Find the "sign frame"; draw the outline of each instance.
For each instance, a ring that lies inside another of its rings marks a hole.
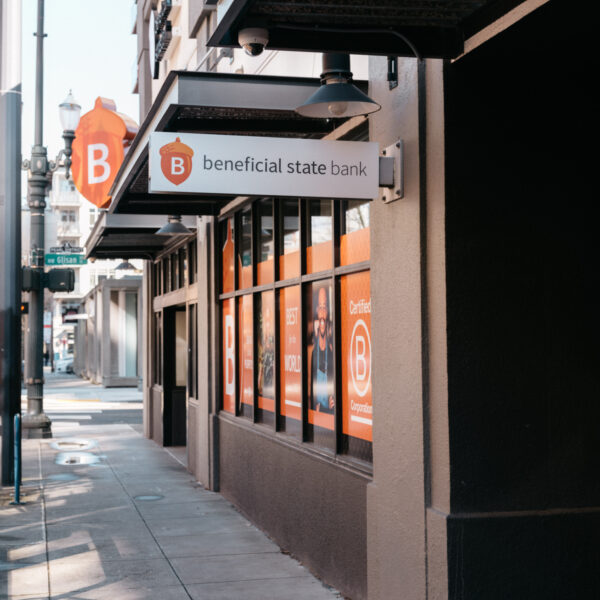
[[[149,194],[187,194],[211,196],[263,196],[373,200],[379,197],[379,145],[375,142],[369,142],[227,135],[162,132],[154,132],[150,135],[149,150]]]

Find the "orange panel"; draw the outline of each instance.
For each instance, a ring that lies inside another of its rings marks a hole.
[[[369,260],[370,258],[370,228],[366,227],[340,237],[340,265],[347,265]]]
[[[333,265],[333,259],[332,252],[333,248],[331,240],[307,247],[307,266],[307,273],[316,273],[325,270],[331,269]]]
[[[366,271],[342,277],[340,283],[341,323],[342,358],[341,363],[342,386],[343,430],[344,434],[372,442],[372,414],[373,410],[371,384],[371,313],[370,272]]]
[[[229,218],[226,225],[227,231],[227,236],[222,249],[222,293],[232,292],[234,289],[234,249],[232,225],[233,219]]]
[[[280,280],[288,279],[298,277],[300,276],[300,255],[299,251],[295,251],[288,254],[281,255],[279,258],[279,270],[280,268],[279,276]]]
[[[264,261],[257,263],[257,285],[261,285],[271,283],[274,281],[274,261],[272,257]]]
[[[281,414],[286,417],[301,420],[301,389],[302,367],[302,335],[300,327],[300,286],[290,286],[282,289],[280,293],[280,380]]]
[[[241,402],[248,405],[252,406],[254,394],[253,383],[254,372],[253,349],[253,321],[252,294],[239,297],[239,331],[240,335],[239,342],[239,360],[240,394]]]
[[[222,340],[222,360],[223,382],[223,410],[235,414],[235,378],[236,374],[235,341],[235,310],[234,299],[224,300],[222,307],[222,317],[223,321]]]

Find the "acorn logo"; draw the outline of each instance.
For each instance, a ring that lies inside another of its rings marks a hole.
[[[178,136],[175,141],[165,145],[160,148],[161,162],[161,168],[163,173],[168,180],[176,185],[183,183],[190,176],[192,169],[192,158],[194,154],[193,150],[185,144],[183,144]]]

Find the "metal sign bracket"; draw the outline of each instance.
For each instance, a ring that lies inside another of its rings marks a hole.
[[[384,188],[382,195],[382,199],[384,203],[389,203],[404,198],[404,192],[403,145],[403,140],[399,140],[395,143],[383,150],[383,157],[381,157],[379,162],[380,170],[379,185]]]

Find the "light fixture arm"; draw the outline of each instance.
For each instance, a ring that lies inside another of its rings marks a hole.
[[[323,53],[322,58],[322,66],[323,70],[321,74],[321,83],[324,84],[331,82],[347,82],[352,80],[352,73],[350,69],[350,58],[348,54],[338,53]]]
[[[348,29],[332,27],[310,26],[294,25],[278,24],[277,29],[286,29],[302,31],[317,31],[325,33],[339,33],[348,34],[352,33],[363,34],[386,34],[395,36],[402,40],[411,50],[416,58],[421,62],[423,59],[415,45],[404,35],[399,32],[392,29],[382,28],[364,28],[348,30]]]

